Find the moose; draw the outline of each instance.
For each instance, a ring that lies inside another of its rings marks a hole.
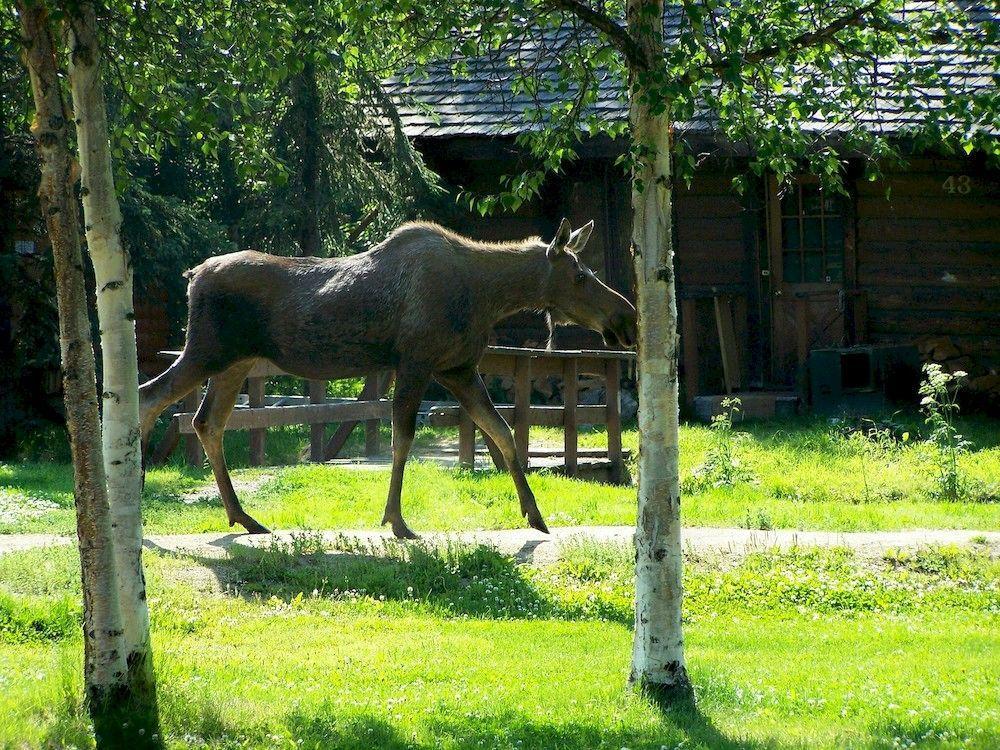
[[[517,457],[511,431],[492,403],[477,368],[493,325],[515,312],[530,309],[544,310],[552,321],[576,323],[601,333],[608,345],[632,346],[636,340],[637,312],[631,303],[599,280],[578,258],[593,231],[593,221],[574,231],[565,218],[549,244],[536,237],[513,243],[486,243],[466,238],[433,223],[404,223],[370,251],[339,258],[287,257],[244,251],[213,257],[188,272],[189,317],[184,350],[172,367],[140,388],[141,427],[144,446],[159,414],[208,379],[208,389],[192,423],[210,462],[230,526],[241,524],[251,535],[269,531],[243,510],[232,485],[223,450],[224,428],[254,360],[264,358],[287,372],[308,379],[338,379],[383,370],[396,371],[392,405],[392,473],[382,525],[389,523],[396,538],[415,538],[400,512],[402,480],[422,397],[432,378],[453,393],[480,429],[497,445],[517,489],[521,513],[533,529],[548,531]]]

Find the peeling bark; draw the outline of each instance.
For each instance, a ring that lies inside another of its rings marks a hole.
[[[25,46],[24,59],[29,72],[36,113],[31,129],[41,164],[41,179],[38,193],[53,252],[58,308],[65,408],[74,468],[74,490],[84,606],[84,673],[87,695],[92,707],[102,706],[124,689],[127,673],[126,655],[120,610],[113,538],[102,453],[93,345],[91,337],[74,187],[79,170],[69,148],[70,115],[62,93],[49,17],[43,4],[18,0],[17,7]]]
[[[673,267],[670,108],[647,94],[644,83],[653,72],[632,69],[630,83],[630,114],[636,158],[633,175],[633,245],[639,325],[638,352],[640,452],[638,466],[639,481],[636,543],[636,603],[631,682],[645,689],[687,692],[691,688],[685,668],[681,616],[682,590],[682,561],[678,451],[679,426],[677,309]],[[664,54],[662,31],[663,0],[629,0],[627,10],[629,28],[648,60],[663,60]]]
[[[69,74],[80,155],[82,195],[87,243],[95,271],[103,369],[103,448],[118,574],[119,592],[130,686],[134,694],[152,689],[153,679],[149,634],[149,616],[141,558],[142,542],[141,509],[142,472],[139,421],[137,357],[133,305],[133,276],[131,260],[120,239],[121,214],[114,186],[101,67],[101,51],[93,2],[81,2],[74,10],[67,24],[67,44],[70,56]]]

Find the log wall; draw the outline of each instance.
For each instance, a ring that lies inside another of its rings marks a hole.
[[[979,169],[969,161],[921,160],[912,163],[907,171],[888,175],[883,181],[857,183],[857,286],[868,293],[869,336],[876,342],[917,343],[926,336],[947,336],[965,351],[992,364],[1000,364],[1000,173]]]

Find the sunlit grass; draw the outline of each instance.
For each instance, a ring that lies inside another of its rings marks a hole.
[[[255,748],[649,748],[991,748],[1000,740],[1000,636],[996,566],[987,553],[944,548],[865,561],[844,550],[757,553],[743,560],[688,558],[686,634],[689,669],[698,692],[697,706],[665,711],[625,688],[631,642],[630,576],[627,550],[582,543],[552,568],[526,569],[486,548],[384,547],[327,554],[307,539],[296,547],[237,552],[231,559],[209,561],[147,553],[162,732],[170,747]],[[79,700],[81,643],[75,632],[32,638],[0,629],[0,747],[89,747],[93,741]],[[0,557],[0,590],[16,602],[76,603],[80,594],[72,548]]]
[[[731,486],[702,488],[684,495],[682,514],[687,525],[844,530],[923,528],[1000,529],[1000,432],[995,421],[969,419],[960,426],[976,447],[960,458],[960,469],[969,480],[970,494],[960,503],[936,501],[929,447],[919,439],[920,421],[910,423],[911,438],[873,456],[858,442],[822,420],[737,425],[737,455],[754,479]],[[331,466],[300,463],[308,438],[305,429],[289,428],[268,433],[269,459],[286,465],[247,468],[246,434],[229,433],[227,443],[234,476],[243,483],[239,490],[246,509],[271,528],[372,528],[379,522],[388,486],[388,471],[359,471]],[[457,530],[522,527],[514,490],[508,475],[489,471],[473,472],[441,468],[414,460],[407,468],[403,500],[404,514],[417,530]],[[0,533],[20,531],[72,532],[72,470],[65,462],[0,463]],[[147,472],[144,512],[147,530],[155,533],[221,531],[228,529],[207,467],[189,468],[176,456],[171,464]],[[530,480],[550,525],[634,524],[635,487],[617,487],[579,481],[538,472]],[[711,430],[702,424],[681,427],[681,476],[686,478],[704,460],[711,441]],[[420,430],[418,444],[456,442],[455,430]],[[598,448],[606,443],[602,429],[581,431],[581,446]],[[539,428],[532,431],[534,441],[559,444],[560,430]],[[623,443],[635,455],[639,437],[634,429],[624,432]],[[7,514],[2,509],[20,505],[44,511]],[[361,451],[361,435],[355,435],[349,452]]]

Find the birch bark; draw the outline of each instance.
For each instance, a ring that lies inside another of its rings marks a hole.
[[[631,682],[645,689],[689,691],[690,685],[685,667],[681,617],[682,591],[682,561],[678,456],[678,335],[673,260],[671,169],[671,124],[669,103],[657,101],[648,93],[658,62],[653,63],[654,70],[632,70],[630,76],[630,112],[635,160],[632,191],[634,264],[637,290],[640,453],[638,467],[639,482],[636,545],[636,603]],[[627,0],[628,27],[650,61],[663,61],[662,0]]]
[[[102,453],[93,345],[91,337],[74,187],[79,172],[69,148],[70,115],[62,94],[50,21],[44,5],[26,0],[18,0],[17,6],[25,47],[24,59],[29,72],[36,113],[31,129],[41,164],[41,178],[38,192],[53,252],[59,322],[65,408],[74,468],[74,490],[84,606],[84,677],[90,706],[103,705],[124,687],[127,670],[110,515]]]
[[[134,692],[151,688],[153,680],[149,633],[149,616],[141,558],[142,542],[141,507],[142,472],[139,422],[137,358],[133,304],[133,279],[131,261],[120,240],[121,216],[113,178],[101,68],[101,51],[93,2],[80,2],[69,17],[67,42],[70,55],[69,72],[80,157],[83,205],[87,243],[96,278],[98,318],[101,331],[103,386],[103,450],[118,573],[119,592],[130,684]]]

